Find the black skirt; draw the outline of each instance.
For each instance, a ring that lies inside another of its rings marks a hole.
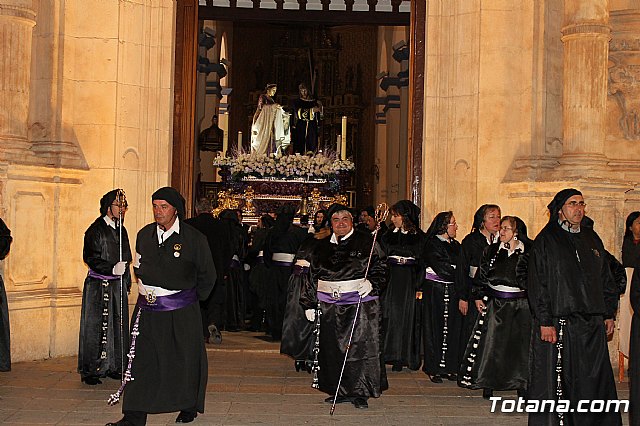
[[[486,304],[486,312],[484,316],[479,316],[463,357],[458,378],[461,386],[473,389],[485,388],[496,390],[526,390],[528,381],[528,370],[529,348],[531,337],[531,317],[527,297],[507,299],[491,297]],[[475,305],[469,309],[477,310]]]

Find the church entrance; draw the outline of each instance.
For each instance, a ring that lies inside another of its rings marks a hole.
[[[272,99],[287,114],[298,118],[295,106],[299,101],[301,84],[308,90],[307,98],[317,100],[321,108],[314,116],[317,126],[309,150],[299,145],[295,151],[353,161],[355,169],[345,186],[351,205],[362,206],[410,197],[418,202],[421,161],[425,6],[424,2],[393,1],[386,8],[366,0],[336,4],[323,1],[287,4],[288,0],[268,4],[255,0],[247,7],[242,1],[202,0],[179,0],[176,19],[176,64],[172,184],[184,193],[190,204],[201,195],[214,199],[221,188],[220,176],[213,163],[223,150],[230,157],[251,151],[251,134],[256,132],[255,113],[269,83],[278,85]],[[294,154],[293,142],[285,148],[287,154]]]

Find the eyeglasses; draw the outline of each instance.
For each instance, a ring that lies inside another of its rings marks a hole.
[[[455,222],[453,223],[449,223],[448,226],[457,226],[457,223]]]
[[[502,226],[500,229],[504,231],[512,231],[513,229],[512,227]]]
[[[586,203],[583,201],[578,202],[576,201],[570,201],[565,204],[572,208],[582,208],[584,209],[586,207]]]

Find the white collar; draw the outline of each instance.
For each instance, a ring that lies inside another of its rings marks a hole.
[[[562,221],[558,218],[558,222],[562,229],[570,233],[579,233],[580,231],[580,226],[570,226],[566,225],[570,222],[566,221]]]
[[[408,234],[408,231],[405,230],[401,228],[394,228],[393,232],[395,233],[397,232],[401,232],[403,234]]]
[[[441,236],[443,235],[436,235],[441,241],[445,242],[450,243],[451,239],[452,238],[448,238]]]
[[[176,216],[176,219],[174,223],[168,230],[164,231],[163,231],[158,224],[156,228],[158,239],[159,244],[161,244],[169,238],[175,231],[178,235],[180,231],[180,227],[179,220]]]
[[[354,233],[354,229],[352,227],[352,230],[344,236],[342,237],[340,241],[346,240],[347,239]],[[334,244],[338,244],[338,241],[336,236],[333,232],[330,241],[330,242]]]
[[[500,242],[499,246],[499,250],[503,249],[507,251],[509,256],[518,249],[523,253],[525,249],[524,245],[520,240],[516,240],[516,241],[513,247],[509,248],[507,248],[503,242]]]
[[[103,220],[104,220],[106,224],[114,229],[116,229],[116,224],[114,220],[108,217],[108,215],[104,215],[106,216],[103,216]]]

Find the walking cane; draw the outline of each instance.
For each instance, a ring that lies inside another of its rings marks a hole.
[[[123,304],[125,299],[124,294],[124,280],[123,275],[120,275],[120,328],[121,372],[121,380],[124,380],[124,371],[125,373],[124,360],[125,355],[124,348],[124,332],[123,319],[124,315],[123,308]],[[119,236],[119,262],[123,262],[122,230],[123,228],[123,208],[126,202],[126,196],[123,190],[119,189],[117,193],[117,199],[119,206],[118,222]]]
[[[334,414],[337,399],[348,355],[351,345],[353,335],[362,299],[362,296],[359,295],[355,314],[350,333],[348,342],[346,347],[345,354],[338,382],[330,412],[330,416]],[[380,229],[380,224],[386,220],[388,213],[388,205],[385,203],[381,203],[376,208],[375,212],[376,228],[373,233],[373,241],[364,275],[364,280],[368,279],[367,278],[378,232]]]

